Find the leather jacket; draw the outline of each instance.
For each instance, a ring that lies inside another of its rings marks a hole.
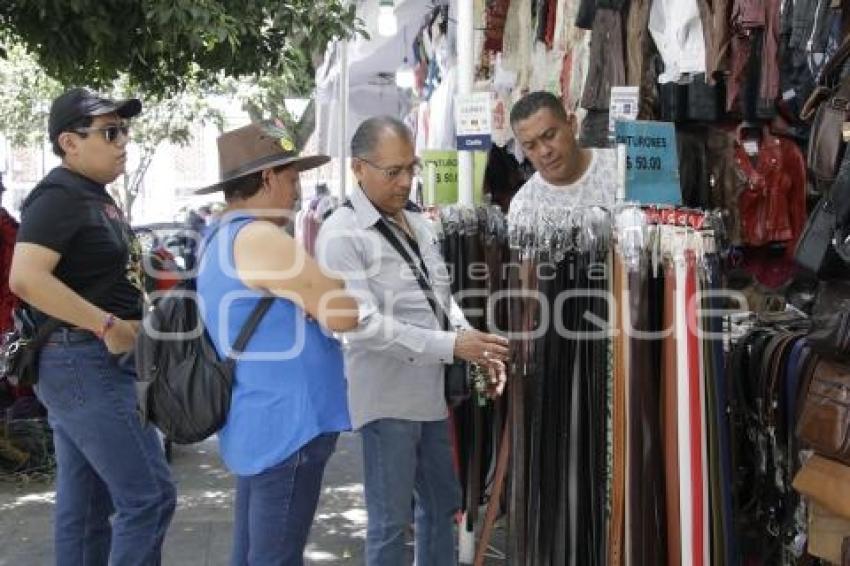
[[[759,246],[771,243],[786,243],[791,252],[802,231],[806,217],[806,202],[805,198],[806,176],[805,163],[801,152],[795,143],[786,139],[773,136],[765,130],[757,153],[751,160],[740,141],[735,143],[735,160],[741,241],[744,245]]]

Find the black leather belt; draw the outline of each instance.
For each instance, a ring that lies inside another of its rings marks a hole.
[[[51,333],[46,343],[49,345],[54,345],[85,342],[89,341],[98,340],[98,338],[93,332],[79,328],[63,327]]]

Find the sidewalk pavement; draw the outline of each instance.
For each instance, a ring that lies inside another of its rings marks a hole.
[[[178,492],[178,507],[165,541],[163,561],[165,566],[229,566],[234,492],[234,480],[220,462],[216,439],[189,446],[174,446],[172,469]],[[325,475],[322,494],[305,555],[305,564],[313,566],[328,565],[362,565],[367,522],[362,481],[362,461],[359,435],[344,432],[340,437],[335,453],[329,462]],[[0,482],[0,566],[47,566],[53,564],[52,516],[55,493],[52,484],[41,482],[18,484]],[[500,547],[504,547],[504,531],[497,529],[494,538]],[[409,565],[413,562],[412,544],[408,544]],[[502,560],[487,560],[488,565],[503,565]]]
[[[216,439],[211,439],[200,444],[189,446],[175,446],[172,467],[178,494],[178,507],[165,543],[163,561],[166,566],[228,566],[230,558],[234,481],[219,460]],[[366,522],[359,437],[348,433],[341,435],[336,452],[330,461],[325,475],[323,491],[305,556],[305,563],[311,565],[362,564]],[[0,482],[0,566],[36,566],[53,564],[52,515],[55,494],[52,484],[37,482],[22,485]]]

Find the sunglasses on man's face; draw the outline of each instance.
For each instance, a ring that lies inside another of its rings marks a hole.
[[[97,127],[82,127],[74,129],[73,131],[79,134],[87,134],[93,132],[101,132],[105,139],[109,143],[116,143],[118,140],[120,135],[127,137],[129,133],[129,124],[125,123],[120,124],[113,124],[108,126],[96,128]]]

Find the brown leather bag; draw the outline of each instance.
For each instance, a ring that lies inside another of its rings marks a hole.
[[[822,359],[817,362],[802,401],[796,429],[798,438],[824,457],[830,458],[850,465],[850,367],[833,361]]]
[[[845,63],[850,57],[850,36],[848,36],[837,51],[824,67],[817,86],[805,103],[800,113],[801,120],[812,122],[808,147],[807,164],[810,171],[819,181],[830,183],[835,179],[845,148],[842,132],[843,122],[850,120],[850,77],[842,77],[841,73]]]
[[[841,564],[842,556],[842,548],[844,539],[850,532],[850,520],[844,519],[831,513],[815,502],[809,508],[808,533],[808,554],[826,561],[830,564]]]
[[[829,512],[850,521],[850,467],[815,454],[805,462],[794,478],[792,485],[797,492],[823,507]]]

